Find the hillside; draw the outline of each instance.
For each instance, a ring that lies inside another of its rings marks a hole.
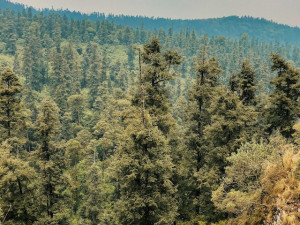
[[[163,29],[167,31],[170,27],[176,32],[182,30],[195,30],[198,35],[205,34],[212,36],[224,36],[236,39],[244,33],[248,33],[252,37],[256,37],[261,41],[280,41],[300,45],[300,27],[292,27],[280,24],[260,18],[246,17],[241,17],[233,16],[220,18],[187,20],[160,18],[152,18],[140,16],[114,15],[106,15],[102,13],[96,13],[88,14],[66,10],[60,10],[42,9],[43,14],[48,15],[55,12],[61,15],[61,16],[66,15],[69,19],[80,20],[88,19],[92,21],[102,20],[105,19],[117,25],[127,25],[133,28],[144,26],[146,29],[155,30]],[[17,11],[21,11],[27,6],[10,2],[6,0],[0,0],[0,8],[3,9],[8,8]],[[40,10],[32,9],[32,12],[36,14],[41,12]]]
[[[70,20],[71,12],[48,10],[41,13],[31,8],[3,1],[9,8],[0,10],[0,225],[180,225],[287,224],[296,225],[300,218],[299,206],[300,186],[300,123],[299,99],[300,93],[300,46],[278,41],[266,42],[244,33],[237,37],[197,35],[195,31],[188,29],[178,31],[171,26],[165,29],[145,29],[147,19],[143,19],[145,26],[131,27],[104,19],[94,21],[82,19],[85,15],[78,13]]]

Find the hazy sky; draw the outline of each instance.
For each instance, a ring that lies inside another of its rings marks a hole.
[[[292,26],[300,26],[300,0],[10,0],[14,2],[18,2],[40,8],[61,8],[85,12],[94,12],[94,11],[107,13],[133,15],[142,15],[147,16],[175,18],[190,19],[196,19],[227,16],[234,15],[242,16],[243,15],[248,15],[256,17],[261,17]]]

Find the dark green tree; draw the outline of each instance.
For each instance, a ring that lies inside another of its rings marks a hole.
[[[159,41],[157,37],[153,37],[151,41],[145,44],[141,53],[141,60],[143,64],[141,67],[142,78],[143,88],[145,96],[144,103],[145,107],[153,117],[153,122],[165,135],[169,132],[174,121],[170,116],[170,112],[169,105],[167,100],[168,96],[168,92],[166,86],[166,82],[175,79],[176,72],[173,70],[173,66],[180,65],[181,61],[181,56],[175,51],[169,50],[165,52],[161,52],[161,47]],[[142,104],[139,97],[140,93],[139,92],[133,102],[135,105]]]
[[[118,196],[114,208],[115,224],[143,224],[147,225],[160,224],[172,224],[175,220],[177,213],[177,203],[174,197],[176,189],[171,180],[173,173],[174,166],[170,154],[170,150],[162,133],[157,126],[153,126],[150,115],[145,110],[143,113],[144,118],[141,117],[141,111],[137,108],[131,108],[132,114],[127,120],[128,125],[122,136],[122,142],[115,155],[112,164],[114,173],[112,175],[113,179],[117,181],[116,191]]]
[[[61,113],[64,113],[67,109],[67,98],[71,95],[72,89],[72,81],[70,72],[70,68],[65,59],[63,58],[62,53],[57,51],[57,47],[52,50],[51,59],[51,69],[50,73],[51,87],[52,95],[56,103],[59,107],[61,111]]]
[[[46,73],[47,73],[47,67],[43,61],[42,47],[40,37],[41,33],[40,32],[40,26],[37,22],[33,22],[25,33],[25,45],[23,50],[22,67],[22,74],[26,79],[26,88],[32,89],[38,91],[40,91],[42,87],[48,80]]]
[[[267,122],[269,126],[268,130],[270,133],[275,130],[278,129],[283,136],[290,139],[295,131],[293,126],[299,117],[299,104],[298,100],[300,92],[300,82],[299,84],[300,73],[287,62],[277,54],[273,54],[271,57],[272,63],[272,71],[277,72],[277,77],[270,82],[275,88],[273,92],[269,98],[270,103],[265,111],[265,115]]]
[[[80,85],[82,78],[82,69],[80,64],[79,55],[76,50],[73,43],[69,42],[68,43],[68,44],[62,48],[62,56],[65,61],[66,61],[66,65],[70,74],[71,83],[72,83],[70,92],[72,93],[70,94],[78,94],[80,91]]]
[[[26,117],[24,114],[23,108],[20,98],[21,88],[22,86],[17,75],[12,72],[11,69],[7,68],[1,73],[0,80],[0,126],[1,136],[0,141],[3,141],[8,138],[13,137],[17,137],[22,138],[22,131],[24,131],[25,121],[26,123]]]
[[[254,105],[255,103],[255,94],[256,90],[255,77],[255,72],[251,66],[249,60],[245,60],[244,62],[243,60],[241,71],[239,72],[237,76],[238,78],[238,92],[240,100],[246,105]]]
[[[83,203],[80,210],[83,217],[87,222],[88,220],[88,224],[94,225],[101,224],[102,216],[104,212],[104,208],[106,203],[103,198],[103,191],[102,189],[104,185],[103,172],[99,164],[98,158],[94,158],[94,162],[92,165],[88,165],[88,168],[86,176],[86,182],[85,186],[87,194],[84,196]]]
[[[6,44],[5,49],[6,53],[11,54],[9,55],[14,55],[17,49],[16,47],[16,43],[17,37],[15,23],[15,16],[13,11],[9,11],[7,17],[4,28],[5,42]]]
[[[36,124],[37,135],[39,139],[39,146],[37,152],[37,163],[39,175],[39,189],[40,195],[39,199],[40,203],[40,216],[37,224],[65,224],[68,216],[67,207],[68,202],[62,192],[66,185],[63,178],[63,172],[64,164],[62,147],[59,144],[60,127],[59,116],[59,111],[55,103],[50,99],[44,99],[41,104],[39,113]]]
[[[172,76],[169,73],[168,66],[180,63],[180,58],[176,52],[168,52],[161,56],[159,43],[157,39],[153,37],[152,42],[144,45],[144,51],[143,60],[146,65],[142,67],[141,49],[139,50],[140,62],[139,81],[133,104],[129,110],[125,110],[123,117],[123,122],[126,127],[122,134],[120,146],[114,156],[112,165],[113,171],[112,178],[118,182],[116,186],[116,193],[117,199],[114,206],[115,224],[143,224],[147,225],[160,224],[173,224],[177,215],[177,202],[175,196],[176,188],[172,181],[174,166],[170,152],[170,147],[167,140],[160,129],[161,127],[156,124],[156,120],[152,120],[153,115],[147,112],[149,111],[155,112],[156,117],[168,114],[167,98],[167,92],[164,87],[160,86],[160,82],[169,80]],[[152,110],[158,105],[165,105],[167,108],[163,111]],[[151,96],[149,98],[149,91],[157,98],[159,92],[164,94],[161,99],[156,99]]]
[[[36,219],[36,209],[37,205],[35,201],[35,188],[34,181],[36,178],[36,174],[33,168],[29,165],[30,161],[25,148],[27,140],[26,138],[28,121],[27,117],[27,113],[20,99],[21,88],[21,84],[17,75],[7,68],[2,73],[0,77],[0,152],[0,204],[5,216],[2,222],[5,224],[32,224]]]
[[[204,150],[203,159],[203,164],[199,171],[194,175],[198,178],[199,189],[203,191],[200,196],[201,208],[201,214],[208,216],[208,220],[213,221],[217,219],[221,219],[223,215],[218,212],[211,201],[211,197],[212,191],[216,190],[225,172],[225,167],[228,165],[227,158],[231,154],[237,151],[241,144],[246,142],[253,138],[252,127],[257,123],[256,119],[257,115],[252,106],[246,106],[240,101],[238,96],[225,88],[226,87],[220,87],[216,93],[208,111],[210,115],[210,123],[205,128],[203,132],[204,136],[204,140],[202,144]]]
[[[4,215],[1,220],[1,223],[9,225],[19,224],[29,225],[34,223],[39,215],[37,213],[39,206],[37,199],[36,183],[37,175],[33,167],[31,167],[28,155],[24,148],[24,141],[16,137],[11,137],[0,144],[0,205]]]
[[[215,58],[206,59],[206,47],[202,52],[202,57],[197,59],[195,66],[196,74],[196,79],[192,88],[189,93],[189,104],[187,109],[188,114],[186,138],[187,151],[185,157],[188,158],[189,165],[188,166],[191,179],[190,180],[193,194],[189,200],[194,203],[194,210],[192,210],[196,215],[201,213],[201,209],[207,208],[207,206],[200,195],[205,193],[206,190],[199,188],[199,182],[197,176],[195,176],[205,164],[205,155],[208,147],[204,145],[205,140],[204,131],[205,127],[211,123],[211,114],[209,110],[216,94],[218,93],[217,80],[219,75],[222,71],[218,63]]]
[[[88,61],[88,66],[86,76],[86,82],[88,89],[89,87],[90,95],[90,104],[93,105],[97,96],[98,88],[101,83],[102,79],[102,69],[98,46],[96,43],[90,43],[90,52],[88,52],[89,56]],[[106,78],[107,77],[103,78],[106,79]]]

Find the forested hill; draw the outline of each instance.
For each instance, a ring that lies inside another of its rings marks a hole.
[[[199,34],[207,34],[210,36],[223,36],[237,39],[242,34],[246,32],[251,36],[255,36],[261,41],[280,41],[300,45],[300,27],[292,27],[280,24],[264,19],[249,17],[240,17],[234,16],[210,19],[184,20],[176,19],[176,20],[164,18],[152,18],[140,16],[112,15],[106,15],[102,13],[98,13],[86,14],[78,12],[66,10],[61,10],[43,9],[43,14],[48,15],[54,12],[60,14],[61,16],[66,15],[69,19],[80,20],[88,19],[92,21],[102,20],[105,19],[118,25],[128,25],[134,28],[144,26],[145,29],[156,30],[162,29],[178,32],[183,29],[195,30]],[[6,0],[0,0],[0,8],[2,9],[9,8],[15,11],[22,11],[26,6],[19,4],[10,2]],[[36,9],[32,9],[32,13],[36,14],[41,12]]]
[[[90,20],[70,19],[63,12],[47,11],[40,13],[32,9],[2,1],[2,6],[12,7],[0,10],[0,225],[192,225],[275,224],[298,225],[300,220],[299,204],[300,188],[300,112],[299,108],[300,90],[300,46],[278,41],[265,42],[244,33],[237,39],[221,36],[196,35],[195,31],[187,29],[177,32],[174,28],[149,30],[141,26],[134,28],[105,20],[94,22]],[[142,20],[132,18],[131,26],[137,26]],[[228,29],[217,23],[214,28],[222,30]],[[143,19],[146,27],[151,19]]]

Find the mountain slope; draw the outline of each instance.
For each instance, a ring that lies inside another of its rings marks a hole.
[[[300,27],[292,27],[280,24],[264,19],[249,17],[242,17],[234,16],[219,18],[187,20],[176,19],[158,18],[153,18],[138,16],[114,15],[106,15],[102,13],[96,13],[88,14],[66,10],[62,10],[42,9],[44,16],[55,12],[61,15],[65,15],[70,19],[82,20],[87,19],[93,21],[105,19],[109,21],[113,21],[115,24],[126,25],[130,26],[134,28],[143,26],[147,29],[153,30],[157,30],[161,29],[179,32],[181,30],[195,30],[199,36],[199,34],[207,34],[210,36],[223,36],[237,39],[242,34],[246,32],[251,36],[256,37],[261,41],[280,41],[300,45]],[[10,2],[6,0],[0,0],[0,8],[2,9],[9,8],[18,11],[22,11],[26,6],[19,4]],[[41,11],[32,8],[33,15],[38,13]]]

